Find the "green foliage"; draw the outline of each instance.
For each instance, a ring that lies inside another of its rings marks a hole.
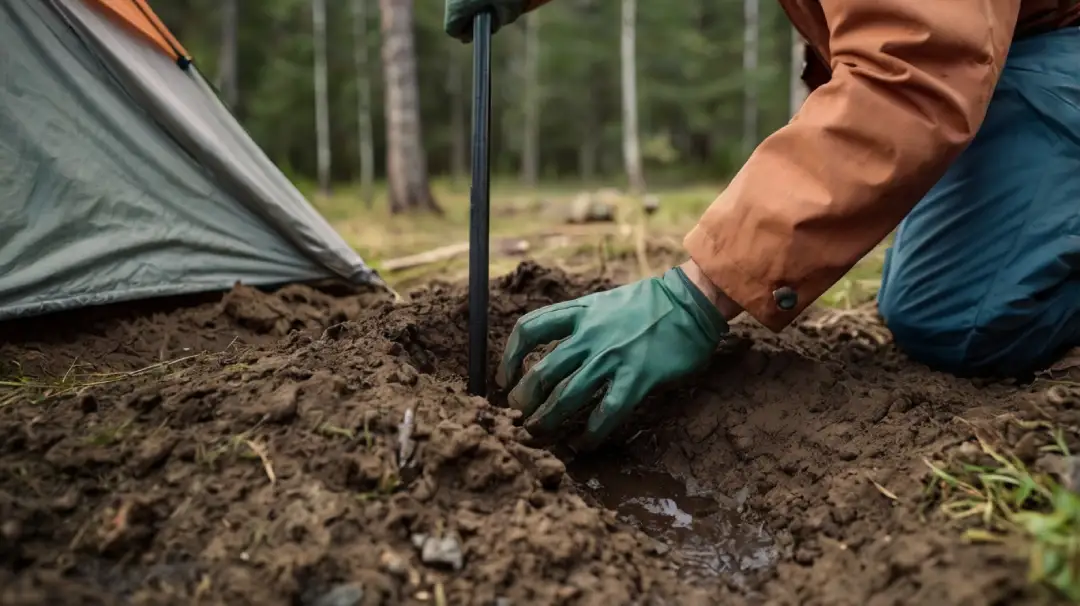
[[[742,3],[735,0],[686,0],[682,2],[639,2],[637,41],[639,109],[642,143],[650,184],[662,173],[678,179],[727,177],[741,162],[741,129],[744,75],[742,71]],[[606,0],[556,0],[527,18],[540,19],[540,153],[542,178],[622,178],[619,42],[620,2]],[[234,111],[265,151],[296,178],[315,178],[314,107],[310,0],[241,0],[238,39],[239,101]],[[424,143],[432,175],[448,174],[455,141],[468,137],[471,81],[471,48],[443,34],[443,3],[435,0],[413,0]],[[328,60],[334,178],[342,182],[359,176],[357,133],[357,87],[353,68],[350,0],[330,0],[328,6]],[[493,171],[515,175],[520,169],[523,135],[523,21],[495,36],[493,64]],[[776,2],[761,2],[760,72],[758,73],[761,137],[787,122],[790,26]],[[220,0],[158,0],[153,7],[189,50],[208,79],[215,80],[222,37]],[[384,131],[378,2],[369,0],[367,28],[371,73],[377,175],[384,174]]]
[[[948,518],[960,522],[973,521],[964,534],[969,541],[1015,544],[1028,554],[1030,581],[1051,586],[1072,603],[1080,603],[1080,495],[1065,487],[1051,474],[1030,469],[1015,457],[1001,454],[980,438],[980,446],[989,459],[988,464],[956,463],[948,467],[925,461],[932,473],[926,492],[940,502],[940,509]],[[1062,428],[1043,428],[1052,434],[1051,443],[1041,449],[1044,453],[1066,457],[1070,456]]]

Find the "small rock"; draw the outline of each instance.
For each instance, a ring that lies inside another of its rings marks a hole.
[[[495,606],[512,606],[512,601],[508,598],[500,596],[495,598]]]
[[[555,490],[560,486],[566,470],[565,464],[561,461],[553,457],[547,457],[537,462],[536,471],[539,481],[544,488],[550,490]]]
[[[22,535],[22,528],[20,522],[13,520],[6,520],[0,527],[0,537],[2,537],[8,541],[15,542],[19,540]]]
[[[463,567],[463,555],[461,545],[457,538],[450,536],[440,538],[428,537],[423,541],[421,549],[421,561],[425,564],[436,566],[448,567],[459,572]]]
[[[356,606],[360,603],[364,596],[363,587],[357,584],[348,583],[335,586],[329,591],[318,598],[313,604],[313,606]]]
[[[644,197],[643,202],[644,211],[647,215],[651,215],[659,209],[660,205],[660,200],[655,194],[649,194]]]

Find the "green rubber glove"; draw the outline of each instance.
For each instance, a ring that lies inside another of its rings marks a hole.
[[[650,278],[607,291],[538,309],[521,317],[512,332],[496,378],[502,388],[515,385],[509,395],[509,404],[527,415],[526,428],[533,433],[550,433],[594,400],[596,393],[607,385],[607,392],[589,417],[584,438],[585,448],[595,447],[632,413],[637,404],[656,386],[699,370],[705,365],[729,326],[720,313],[679,267],[667,271],[661,278]],[[521,378],[524,357],[537,347],[564,339],[560,344]]]
[[[474,18],[485,10],[493,11],[492,28],[492,34],[496,33],[500,28],[516,21],[526,10],[530,0],[446,0],[445,7],[444,30],[451,36],[464,42],[471,42]]]

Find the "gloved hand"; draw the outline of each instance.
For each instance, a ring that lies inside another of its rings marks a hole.
[[[534,5],[538,3],[533,0],[446,0],[444,26],[446,33],[464,42],[470,42],[472,37],[473,25],[474,18],[486,9],[493,12],[492,34],[502,27],[511,24]]]
[[[509,395],[509,404],[527,415],[526,428],[533,433],[550,433],[589,403],[608,382],[607,392],[588,418],[583,446],[593,448],[607,437],[655,386],[687,375],[705,366],[729,326],[719,311],[678,266],[666,272],[662,278],[651,278],[533,311],[520,318],[511,335],[496,378],[502,388],[516,384]],[[524,359],[535,347],[565,339],[519,381]]]

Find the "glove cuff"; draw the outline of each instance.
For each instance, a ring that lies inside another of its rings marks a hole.
[[[667,271],[663,279],[670,287],[687,291],[693,303],[692,307],[695,318],[711,339],[718,342],[722,336],[729,332],[729,326],[727,321],[715,306],[701,290],[694,284],[680,267],[677,266]],[[673,273],[678,279],[672,279]],[[687,297],[680,297],[684,301]]]

